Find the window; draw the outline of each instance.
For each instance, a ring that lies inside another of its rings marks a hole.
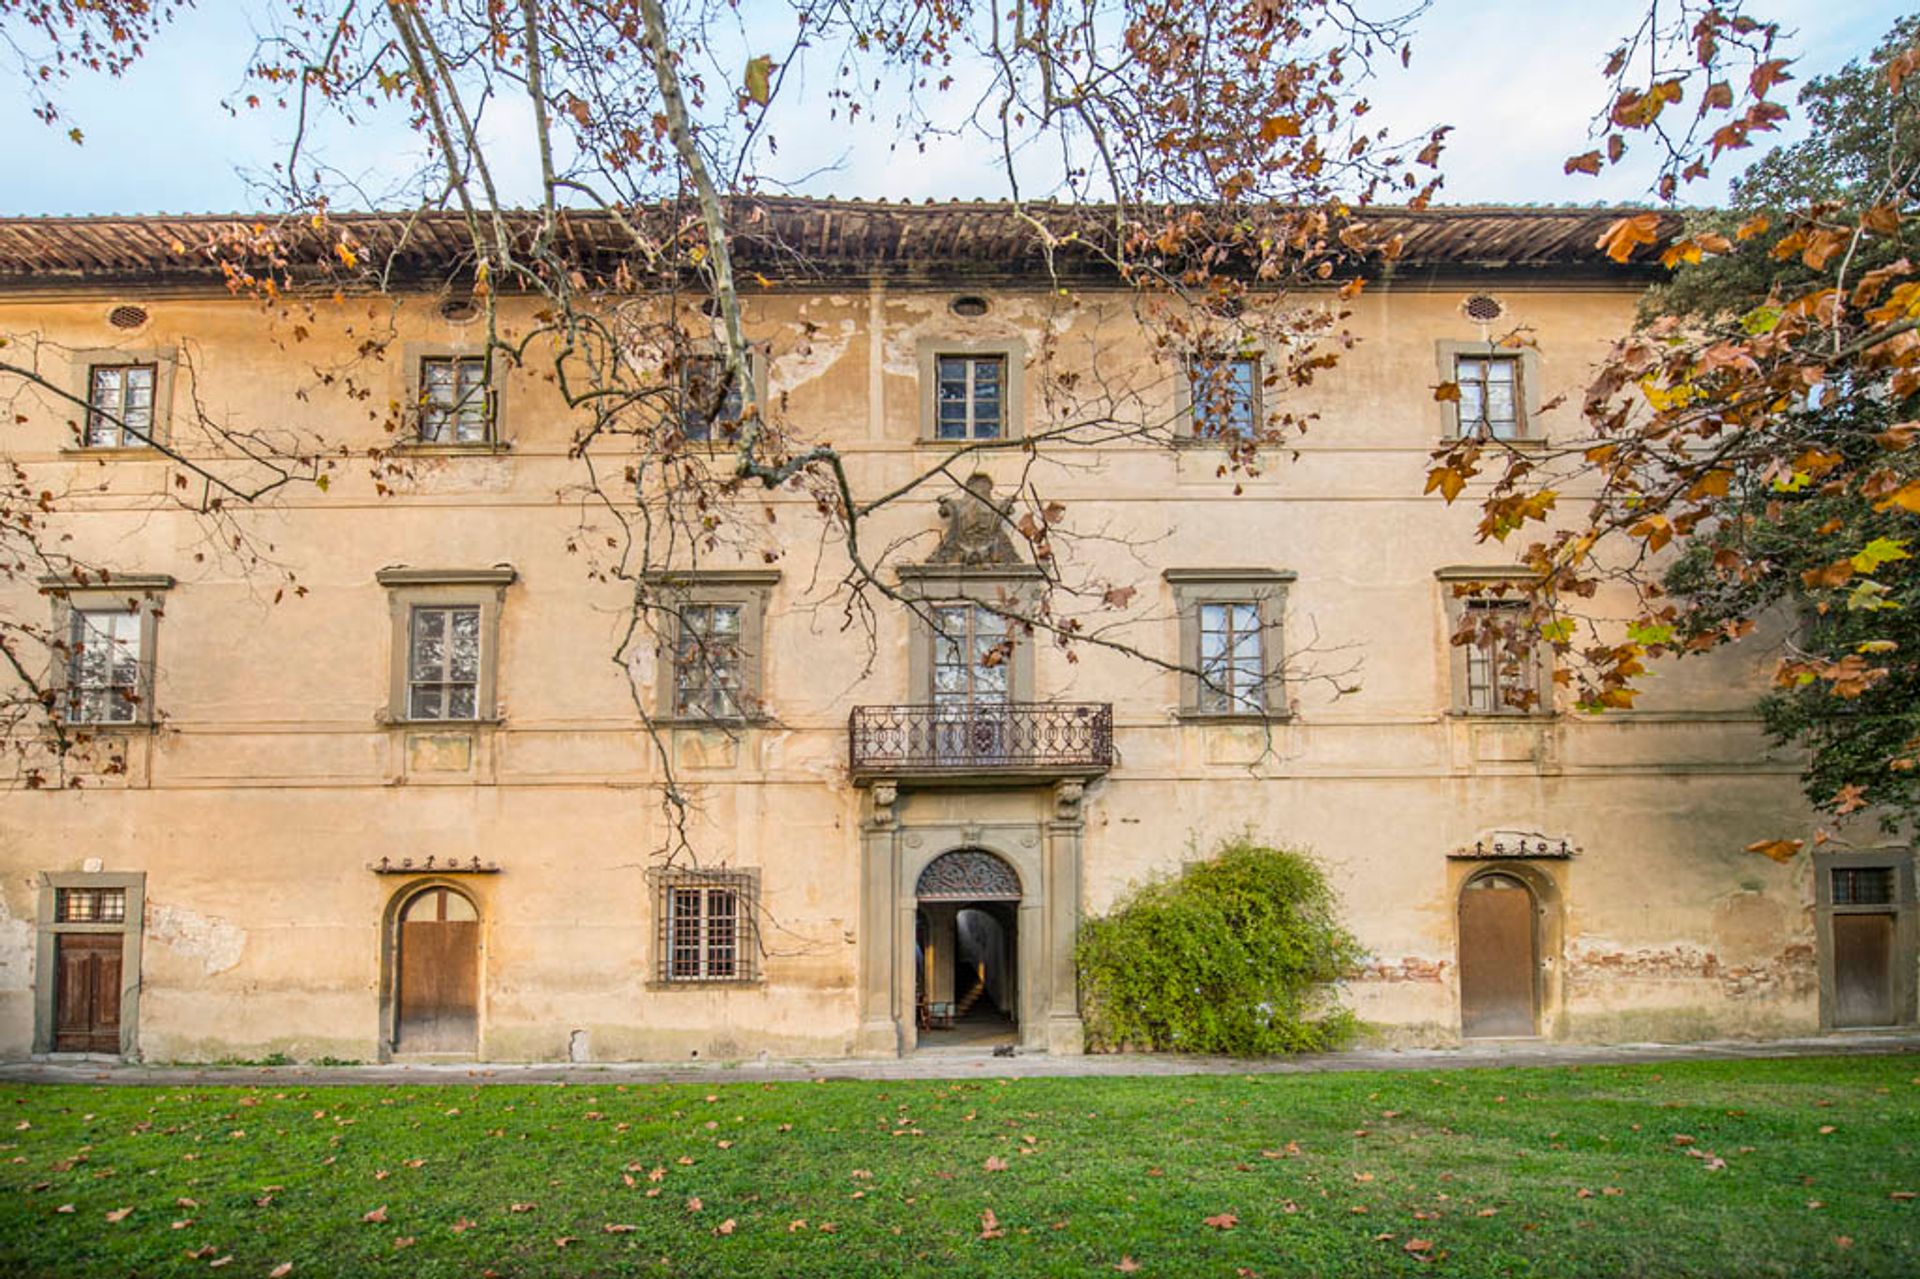
[[[744,413],[745,396],[741,378],[726,382],[726,360],[719,355],[693,355],[683,362],[680,383],[681,391],[680,422],[683,435],[690,441],[731,440],[738,436]]]
[[[393,722],[489,722],[497,718],[497,687],[500,616],[507,587],[516,579],[515,570],[505,565],[484,569],[381,569],[375,577],[389,592],[392,638],[388,719]]]
[[[481,664],[481,609],[476,605],[442,606],[415,605],[410,612],[408,718],[415,720],[471,720],[477,718],[478,695]]]
[[[1195,357],[1188,364],[1189,406],[1193,436],[1202,440],[1226,436],[1252,438],[1261,427],[1258,418],[1259,360],[1250,356],[1223,358]]]
[[[666,872],[655,877],[658,922],[658,978],[662,983],[737,982],[757,979],[757,949],[754,924],[755,878],[752,872],[688,872]]]
[[[1463,435],[1475,434],[1502,440],[1516,439],[1522,434],[1519,403],[1519,360],[1513,356],[1462,356],[1456,356],[1454,376],[1459,391],[1458,412],[1459,432]]]
[[[968,339],[938,338],[921,340],[917,349],[922,404],[920,437],[923,442],[950,446],[1020,438],[1023,424],[1025,344],[1014,338]]]
[[[89,409],[85,444],[92,448],[118,448],[143,446],[154,438],[156,385],[158,369],[155,363],[91,365],[87,401]]]
[[[1832,903],[1837,906],[1846,905],[1891,905],[1895,900],[1895,879],[1893,867],[1888,866],[1873,867],[1833,868],[1831,872]]]
[[[1181,713],[1189,716],[1278,718],[1287,714],[1283,680],[1282,627],[1288,590],[1296,575],[1288,571],[1261,569],[1169,569],[1164,575],[1173,587],[1180,628]]]
[[[39,586],[54,599],[54,632],[62,645],[54,671],[59,711],[66,723],[104,727],[151,724],[153,720],[154,647],[164,594],[173,584],[173,578],[162,575],[117,574],[109,587],[75,587],[68,578],[44,577]]]
[[[488,374],[488,360],[479,356],[430,356],[421,358],[418,404],[421,444],[483,444],[492,439],[493,403]]]
[[[680,610],[675,658],[675,716],[687,718],[723,719],[740,717],[743,657],[740,636],[743,607],[739,604],[689,604]]]
[[[761,694],[765,620],[769,596],[780,575],[774,570],[671,570],[647,574],[645,606],[657,635],[662,666],[658,712],[663,719],[691,722],[753,720],[766,714]]]
[[[983,704],[1000,705],[1007,703],[1013,646],[1006,617],[981,605],[963,603],[933,607],[932,700],[937,707],[961,709]]]
[[[56,923],[120,923],[126,919],[126,891],[125,887],[103,888],[74,887],[56,889]]]
[[[1005,357],[998,355],[942,355],[937,358],[937,402],[936,437],[941,440],[972,440],[1000,438],[1004,434],[1005,411]]]
[[[1445,598],[1453,684],[1452,708],[1455,713],[1471,715],[1518,715],[1551,713],[1550,649],[1529,630],[1527,601],[1513,594],[1528,579],[1524,573],[1511,569],[1448,568],[1440,571]]]

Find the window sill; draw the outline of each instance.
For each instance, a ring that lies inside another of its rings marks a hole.
[[[1296,718],[1292,713],[1280,711],[1268,712],[1209,712],[1184,708],[1174,711],[1175,718],[1182,723],[1203,724],[1270,724],[1291,722]]]
[[[127,446],[96,446],[64,447],[58,451],[62,458],[110,460],[165,460],[169,455],[153,445],[131,445]]]
[[[916,437],[913,442],[916,447],[957,449],[961,448],[1018,444],[1024,439],[1020,434],[1003,434],[974,438],[942,438],[922,433]]]
[[[1529,435],[1512,438],[1502,438],[1490,436],[1472,436],[1449,435],[1440,437],[1438,446],[1445,448],[1469,440],[1476,441],[1484,445],[1509,448],[1523,452],[1542,452],[1552,443],[1547,437],[1536,435]]]
[[[763,714],[750,716],[734,717],[709,717],[666,715],[655,716],[652,722],[659,727],[677,729],[736,731],[766,727],[773,723],[773,717]]]
[[[414,441],[400,441],[390,446],[389,452],[411,456],[490,456],[507,454],[512,451],[512,443],[505,441],[490,441],[463,443],[449,443]]]
[[[413,729],[434,728],[446,730],[457,730],[481,727],[498,727],[504,723],[504,717],[498,716],[470,719],[416,719],[382,716],[377,721],[384,727],[400,729]]]
[[[1531,723],[1547,723],[1562,718],[1558,711],[1484,711],[1455,709],[1447,712],[1448,717],[1459,720],[1477,722]]]
[[[69,734],[82,734],[94,736],[119,736],[150,735],[157,732],[159,724],[150,718],[132,722],[119,721],[115,722],[63,721],[60,726]]]
[[[689,991],[710,989],[737,990],[762,988],[766,985],[765,978],[748,978],[702,979],[685,979],[663,980],[656,978],[643,983],[647,991]]]

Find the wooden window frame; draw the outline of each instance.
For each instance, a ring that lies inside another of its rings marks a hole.
[[[1285,618],[1289,593],[1298,575],[1290,570],[1259,568],[1171,568],[1162,575],[1172,588],[1178,625],[1179,683],[1179,717],[1218,722],[1274,722],[1292,718],[1285,678]],[[1258,611],[1264,677],[1261,684],[1263,707],[1209,707],[1203,694],[1208,692],[1201,678],[1201,606],[1213,604],[1253,604]]]
[[[1030,608],[1043,575],[1032,565],[901,565],[898,570],[902,592],[911,603],[908,702],[933,704],[935,653],[938,638],[931,615],[934,608],[966,604],[984,607],[1005,617],[1009,610],[1024,615]],[[1021,623],[1009,616],[1008,633],[1012,640],[1007,695],[1010,704],[1035,701],[1034,682],[1035,637],[1021,633]]]
[[[1458,384],[1459,359],[1502,359],[1514,362],[1516,430],[1512,437],[1484,436],[1489,442],[1505,445],[1522,445],[1542,441],[1533,404],[1534,389],[1539,385],[1539,353],[1535,347],[1507,347],[1491,341],[1442,340],[1436,343],[1436,364],[1440,382]],[[1437,402],[1441,416],[1441,437],[1448,441],[1462,437],[1464,428],[1460,400]]]
[[[758,934],[759,870],[722,868],[714,870],[654,870],[649,872],[655,922],[651,989],[705,989],[761,985],[763,978]],[[712,962],[712,939],[708,925],[708,910],[714,893],[730,893],[733,897],[732,969],[725,973],[711,974],[706,971]],[[676,973],[676,894],[699,893],[701,905],[695,942],[699,974]]]
[[[1915,850],[1901,846],[1879,849],[1839,851],[1815,850],[1813,857],[1815,919],[1820,1025],[1822,1032],[1868,1033],[1909,1028],[1920,1022],[1920,990],[1916,990],[1916,953],[1920,951],[1920,906],[1916,905]],[[1843,914],[1893,914],[1894,934],[1892,954],[1894,1021],[1880,1026],[1842,1026],[1838,1024],[1833,918]],[[1890,870],[1893,877],[1893,900],[1889,903],[1837,904],[1833,901],[1832,874],[1833,870]]]
[[[432,569],[391,568],[379,570],[375,579],[388,590],[391,631],[388,701],[384,719],[387,723],[455,728],[499,722],[498,680],[500,661],[500,625],[506,590],[517,579],[515,569],[504,565],[486,569]],[[416,719],[411,716],[410,664],[413,609],[417,607],[478,607],[481,651],[474,719]]]
[[[642,579],[652,607],[665,612],[656,630],[655,718],[667,724],[756,724],[769,718],[765,696],[767,616],[772,593],[782,577],[778,570],[671,570],[646,573]],[[741,713],[735,716],[684,714],[679,707],[679,654],[682,644],[682,609],[689,607],[733,606],[739,608],[740,681],[736,694]]]
[[[1179,391],[1179,428],[1175,438],[1190,445],[1205,445],[1244,440],[1258,440],[1265,430],[1265,400],[1264,387],[1266,363],[1264,351],[1229,351],[1217,354],[1189,353],[1182,363]],[[1249,407],[1248,429],[1202,432],[1200,414],[1203,406],[1195,397],[1195,379],[1200,365],[1242,364],[1250,366]]]
[[[110,585],[76,586],[67,578],[42,577],[39,588],[52,600],[52,633],[61,645],[54,654],[49,684],[55,694],[57,707],[65,707],[72,687],[72,631],[75,612],[133,612],[140,618],[138,694],[131,719],[102,721],[67,719],[62,721],[89,732],[136,731],[150,729],[158,720],[156,707],[158,622],[165,611],[165,596],[176,585],[172,576],[155,574],[126,574],[113,577]]]
[[[448,455],[503,452],[510,448],[505,439],[507,358],[498,351],[493,352],[484,386],[487,399],[487,437],[476,441],[428,441],[421,436],[424,425],[425,368],[428,362],[454,360],[489,360],[487,348],[470,343],[408,343],[403,349],[405,388],[401,402],[403,417],[393,445],[404,452]]]
[[[1531,683],[1537,697],[1533,708],[1487,709],[1473,707],[1469,699],[1467,646],[1453,643],[1474,597],[1457,594],[1455,589],[1473,583],[1519,585],[1535,576],[1527,570],[1510,566],[1450,566],[1435,573],[1442,593],[1444,625],[1443,644],[1448,658],[1450,715],[1480,719],[1550,719],[1556,715],[1551,646],[1543,637],[1533,645]]]
[[[174,347],[108,348],[81,349],[71,353],[71,383],[66,389],[84,409],[78,408],[77,442],[67,447],[66,452],[108,456],[155,455],[171,438],[173,393],[179,353]],[[151,419],[146,439],[128,440],[122,425],[118,444],[95,444],[92,439],[94,373],[96,369],[151,367],[154,381]]]
[[[1026,343],[1018,337],[982,337],[978,338],[929,338],[920,340],[916,346],[920,399],[919,444],[957,449],[997,445],[1026,438]],[[998,435],[988,437],[944,438],[939,435],[939,361],[943,358],[999,358],[1002,362],[1002,429]]]
[[[39,1056],[57,1055],[54,1046],[57,1015],[57,948],[59,936],[77,934],[122,936],[121,994],[118,1056],[130,1059],[138,1056],[138,1003],[142,983],[140,966],[144,930],[145,872],[40,872],[38,886],[35,960],[33,1054]],[[61,922],[56,919],[58,892],[68,889],[117,889],[125,892],[125,919],[109,923]]]
[[[723,451],[736,447],[739,439],[738,428],[741,418],[728,418],[724,413],[709,423],[706,435],[695,435],[686,430],[691,407],[687,404],[687,389],[689,378],[695,366],[717,362],[724,368],[725,354],[723,350],[709,346],[695,348],[684,355],[676,380],[677,389],[672,422],[688,446]],[[742,410],[749,399],[758,406],[761,418],[766,416],[768,383],[771,360],[770,348],[765,343],[750,343],[746,351],[746,376],[750,386],[736,388],[742,399]],[[731,434],[715,429],[726,426],[735,427]]]

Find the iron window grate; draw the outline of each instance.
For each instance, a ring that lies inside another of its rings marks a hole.
[[[126,890],[122,888],[60,888],[56,894],[56,923],[123,923],[126,916]]]
[[[1834,905],[1890,905],[1894,903],[1894,870],[1889,867],[1871,867],[1867,868],[1834,868],[1831,872],[1832,901]]]
[[[655,876],[657,980],[666,983],[736,982],[757,980],[758,949],[756,929],[757,883],[752,872],[729,871],[660,873]]]

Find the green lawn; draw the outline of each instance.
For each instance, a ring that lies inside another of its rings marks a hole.
[[[0,1085],[0,1276],[457,1276],[628,1275],[1209,1275],[1920,1275],[1920,1057],[1849,1058],[1622,1067],[1163,1079],[601,1086],[162,1088]]]

